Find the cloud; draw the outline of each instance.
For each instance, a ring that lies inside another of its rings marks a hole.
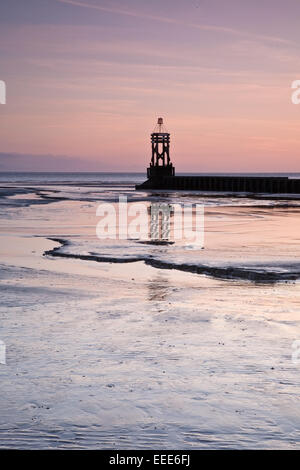
[[[92,4],[76,0],[57,0],[58,2],[84,8],[93,9],[105,12],[138,18],[156,21],[171,24],[184,25],[190,28],[200,29],[206,31],[219,32],[237,36],[246,37],[254,39],[278,43],[291,44],[292,42],[286,39],[267,35],[254,34],[246,31],[242,31],[222,26],[185,22],[178,19],[154,15],[141,12],[103,6],[96,4]]]

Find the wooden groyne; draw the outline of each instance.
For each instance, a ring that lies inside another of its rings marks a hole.
[[[153,189],[172,190],[187,190],[221,192],[233,192],[287,194],[300,194],[300,179],[286,177],[252,176],[219,176],[210,175],[206,176],[168,176],[156,178],[150,178],[142,184],[136,186],[137,190]]]

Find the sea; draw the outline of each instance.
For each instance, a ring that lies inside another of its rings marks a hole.
[[[14,172],[0,172],[0,183],[7,183],[42,184],[53,184],[57,183],[62,184],[108,184],[112,183],[117,184],[129,183],[134,184],[139,184],[145,181],[147,178],[145,173],[125,172],[120,173],[114,172]],[[284,176],[294,178],[300,178],[300,173],[241,173],[213,173],[204,173],[178,173],[179,176],[192,176],[197,175],[204,176],[208,175],[221,176]]]

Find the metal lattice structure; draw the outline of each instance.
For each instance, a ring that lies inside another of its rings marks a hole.
[[[175,170],[170,160],[170,133],[168,133],[163,123],[163,118],[158,118],[157,124],[151,136],[152,154],[150,166],[147,170],[148,178],[157,178],[167,176],[174,176]]]

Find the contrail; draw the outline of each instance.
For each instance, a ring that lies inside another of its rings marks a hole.
[[[164,17],[132,11],[115,8],[107,7],[96,4],[91,4],[76,0],[57,0],[58,2],[80,7],[88,8],[121,15],[151,20],[165,23],[172,24],[184,25],[188,27],[208,31],[221,32],[238,36],[245,37],[273,42],[288,44],[290,44],[293,42],[286,39],[270,36],[260,35],[249,33],[245,31],[241,31],[221,26],[199,24],[195,23],[187,23],[183,21],[172,18]]]

